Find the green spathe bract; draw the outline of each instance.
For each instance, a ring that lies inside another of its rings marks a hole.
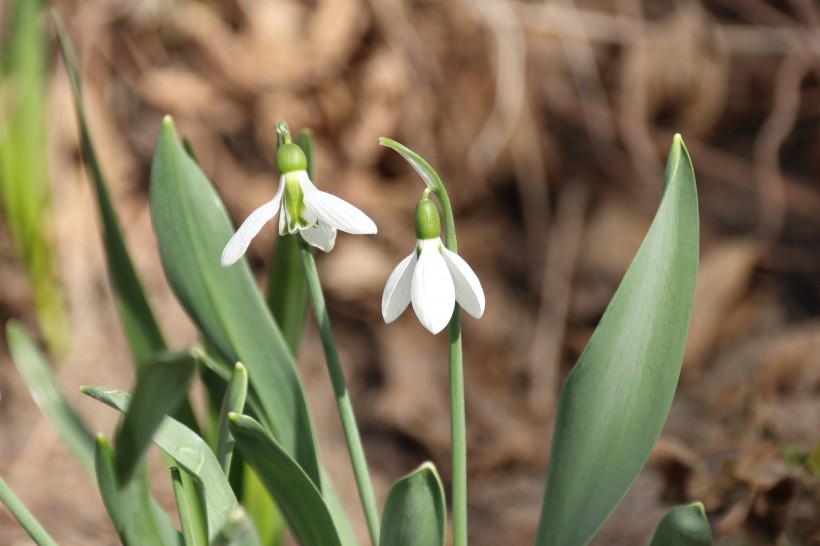
[[[660,205],[651,228],[581,357],[567,380],[560,397],[543,507],[536,545],[543,546],[587,544],[624,496],[645,463],[667,417],[678,380],[691,311],[698,260],[699,231],[697,199],[694,174],[689,156],[680,137],[676,135],[669,155]]]

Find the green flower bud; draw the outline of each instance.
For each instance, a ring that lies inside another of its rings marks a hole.
[[[305,155],[301,148],[295,144],[288,143],[283,145],[278,148],[276,156],[276,163],[280,174],[286,174],[290,172],[306,170],[307,166],[307,160]]]
[[[415,232],[418,240],[425,240],[440,237],[441,229],[439,213],[435,203],[424,197],[418,203],[415,210]]]

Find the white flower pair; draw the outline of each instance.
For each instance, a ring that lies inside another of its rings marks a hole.
[[[466,262],[454,252],[445,248],[440,238],[440,222],[436,206],[427,197],[433,188],[429,186],[417,206],[415,222],[417,243],[413,253],[399,263],[388,279],[382,301],[382,311],[385,322],[390,323],[400,316],[412,301],[414,310],[421,323],[435,335],[449,323],[457,301],[472,317],[481,318],[485,305],[485,297],[478,278]],[[277,165],[281,174],[279,189],[272,200],[253,211],[225,246],[221,258],[222,267],[226,267],[238,261],[264,225],[280,211],[279,234],[299,233],[306,242],[326,252],[334,247],[337,229],[353,234],[374,234],[378,231],[372,220],[360,210],[339,198],[317,189],[310,180],[306,171],[306,158],[298,145],[287,143],[277,150]]]

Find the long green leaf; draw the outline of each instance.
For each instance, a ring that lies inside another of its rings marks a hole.
[[[276,500],[291,529],[302,546],[341,546],[341,541],[333,521],[333,518],[321,494],[312,481],[298,464],[271,435],[264,430],[261,425],[251,418],[243,415],[230,414],[230,428],[244,457],[254,468],[269,492]]]
[[[105,436],[99,435],[96,442],[95,461],[98,487],[108,514],[124,546],[156,545],[161,546],[181,546],[181,538],[171,523],[167,515],[158,508],[154,502],[146,479],[134,480],[127,484],[121,486],[115,476],[116,459],[113,451]]]
[[[321,484],[314,434],[302,386],[290,351],[257,290],[248,264],[244,259],[230,268],[221,268],[219,258],[223,247],[234,233],[222,203],[205,175],[180,144],[170,117],[165,117],[157,140],[151,170],[151,209],[164,270],[173,289],[185,309],[227,363],[241,361],[248,369],[251,387],[258,392],[263,411],[261,418],[279,441],[317,485]]]
[[[166,414],[172,413],[185,396],[195,368],[196,361],[190,352],[173,354],[169,353],[161,355],[141,366],[137,372],[137,382],[129,409],[125,415],[116,436],[117,466],[117,475],[122,483],[129,480],[151,441],[153,434],[162,422]]]
[[[202,489],[202,498],[204,502],[208,526],[208,536],[211,541],[230,520],[231,515],[238,505],[236,498],[213,453],[205,442],[195,433],[187,427],[172,418],[165,417],[153,437],[153,441],[175,461],[183,469],[196,477]],[[127,412],[131,398],[129,394],[115,389],[92,387],[83,387],[82,391],[87,395],[123,413]]]
[[[710,526],[704,512],[704,508],[701,503],[697,502],[689,505],[675,507],[666,513],[659,523],[651,542],[649,546],[713,546],[713,541]]]
[[[191,501],[196,499],[196,492],[188,489],[183,481],[183,471],[178,467],[173,467],[170,469],[172,480],[173,490],[178,510],[178,513],[186,546],[207,546],[208,542],[207,537],[207,525],[205,521],[201,519],[201,513],[197,508],[197,503]],[[189,487],[195,487],[193,483],[189,481]]]
[[[15,321],[11,320],[6,323],[6,336],[12,358],[27,385],[32,397],[46,417],[53,425],[69,450],[90,477],[94,477],[94,437],[68,402],[60,389],[44,356],[22,327]]]
[[[0,29],[0,33],[8,37],[5,43],[0,43],[0,144],[0,201],[16,253],[23,263],[32,286],[34,304],[42,330],[51,350],[60,353],[68,343],[68,330],[61,288],[54,272],[54,257],[49,229],[52,215],[48,167],[46,128],[46,93],[48,81],[48,41],[42,25],[42,13],[45,2],[41,0],[16,0],[8,3],[8,29]]]
[[[443,546],[445,541],[446,521],[446,513],[444,491],[441,481],[433,464],[428,462],[409,474],[398,480],[391,488],[386,501],[380,535],[380,546]]]
[[[581,357],[567,380],[560,397],[537,544],[542,546],[587,544],[624,496],[645,463],[662,429],[671,405],[679,375],[690,316],[698,261],[699,228],[695,178],[690,158],[680,137],[676,136],[670,151],[659,209],[646,237]]]
[[[48,533],[14,493],[0,477],[0,500],[9,510],[38,546],[58,546]]]
[[[82,151],[90,172],[102,222],[108,269],[114,296],[128,342],[135,359],[139,364],[149,361],[155,354],[166,349],[166,345],[132,261],[123,237],[119,220],[113,206],[86,121],[80,80],[75,57],[66,31],[58,14],[54,10],[53,15],[61,50],[70,80],[80,130]]]

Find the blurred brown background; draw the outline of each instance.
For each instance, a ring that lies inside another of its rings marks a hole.
[[[318,140],[317,185],[354,203],[380,226],[377,237],[340,235],[336,250],[317,258],[380,502],[392,480],[428,458],[449,478],[449,433],[445,336],[430,336],[409,311],[393,325],[382,324],[379,303],[387,275],[414,244],[411,213],[424,185],[397,154],[377,145],[378,136],[391,136],[419,152],[439,170],[454,201],[461,253],[482,279],[488,302],[484,319],[464,319],[470,482],[470,539],[474,546],[531,544],[539,516],[555,401],[561,382],[587,341],[652,219],[672,134],[681,132],[694,160],[700,193],[702,249],[695,308],[681,384],[666,428],[647,467],[594,545],[645,545],[662,513],[675,502],[703,500],[719,544],[820,545],[820,491],[802,462],[820,438],[820,7],[812,0],[641,1],[637,0],[469,1],[58,0],[53,4],[66,21],[81,64],[89,122],[133,256],[168,339],[176,348],[197,342],[192,328],[163,280],[147,207],[149,160],[162,115],[172,114],[180,132],[188,136],[237,223],[276,191],[275,121],[314,129]],[[65,71],[53,46],[48,107],[49,149],[54,198],[53,230],[71,319],[72,349],[57,362],[61,384],[95,428],[110,434],[117,416],[76,392],[82,383],[128,388],[133,371],[108,286],[95,205],[79,154],[78,132]],[[0,472],[61,544],[104,545],[117,543],[96,492],[36,408],[5,352],[0,363]],[[315,330],[309,329],[300,359],[325,458],[363,538],[365,532]],[[0,233],[0,314],[33,322],[30,293],[6,235]],[[261,278],[276,231],[272,224],[254,242],[248,255]],[[6,511],[0,509],[0,545],[30,544],[28,539]],[[163,503],[174,505],[169,491],[160,487]]]

